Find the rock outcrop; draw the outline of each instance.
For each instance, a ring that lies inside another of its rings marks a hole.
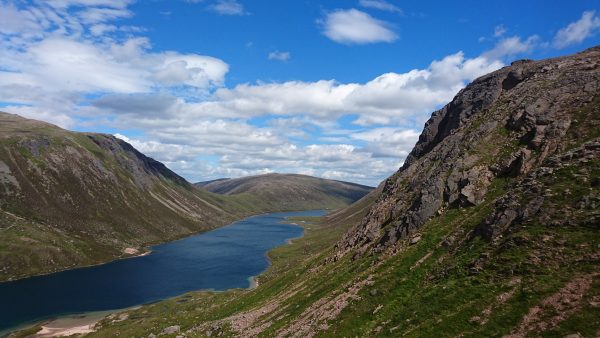
[[[499,179],[508,177],[517,179],[515,186],[524,189],[533,172],[549,170],[550,163],[559,163],[567,157],[572,158],[570,151],[582,139],[589,140],[597,137],[598,119],[585,119],[590,113],[597,117],[600,100],[600,48],[596,47],[573,56],[539,61],[522,60],[478,79],[459,92],[449,104],[432,114],[414,148],[399,171],[383,183],[381,195],[362,222],[345,235],[338,243],[335,258],[354,250],[360,255],[370,250],[376,252],[382,251],[422,226],[430,219],[448,209],[475,206],[483,202],[491,185]],[[517,202],[508,195],[499,200],[498,211],[477,231],[489,239],[514,219],[534,210],[537,202],[523,210],[510,207]],[[593,141],[574,153],[584,152],[588,156],[596,156]],[[541,166],[548,161],[549,167]]]

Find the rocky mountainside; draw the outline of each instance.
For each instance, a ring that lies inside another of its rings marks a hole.
[[[143,155],[127,143],[110,135],[69,132],[47,123],[25,119],[15,115],[0,113],[0,244],[0,280],[53,271],[75,266],[93,264],[128,255],[136,254],[146,245],[176,238],[225,224],[239,216],[218,196],[199,190],[160,163]]]
[[[258,279],[260,287],[250,290],[219,293],[199,292],[122,313],[123,321],[103,320],[91,336],[145,336],[171,332],[171,336],[362,337],[392,336],[439,337],[594,337],[600,335],[600,46],[575,55],[540,61],[520,61],[476,80],[459,93],[450,104],[433,114],[403,167],[360,201],[323,219],[320,226],[307,225],[307,236],[270,253],[273,267]]]
[[[358,200],[370,192],[373,188],[352,183],[318,178],[305,175],[293,174],[267,174],[263,175],[253,176],[232,179],[223,179],[207,182],[196,183],[195,185],[215,193],[232,196],[244,196],[257,205],[266,204],[262,207],[294,210],[331,208],[337,208],[344,207]]]
[[[485,201],[489,190],[499,179],[512,178],[512,193],[524,184],[535,184],[540,167],[561,165],[560,158],[576,147],[593,148],[599,134],[599,75],[600,49],[593,49],[575,56],[536,62],[524,60],[478,79],[463,90],[445,107],[435,112],[426,124],[418,142],[399,171],[384,183],[383,193],[362,223],[340,241],[338,256],[356,248],[360,252],[367,250],[382,251],[419,229],[426,222],[449,209],[476,206]],[[543,194],[527,212],[513,210],[515,214],[510,221],[504,219],[500,222],[512,223],[518,214],[520,223],[538,211],[543,201]],[[590,222],[598,222],[597,215]],[[513,195],[512,203],[518,203]],[[478,234],[490,231],[478,230]]]

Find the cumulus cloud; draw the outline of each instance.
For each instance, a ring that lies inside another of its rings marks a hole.
[[[579,20],[571,23],[567,26],[559,30],[555,36],[553,41],[553,45],[555,48],[562,49],[581,42],[597,33],[600,29],[600,18],[596,15],[595,11],[585,11]]]
[[[206,56],[173,52],[152,53],[149,41],[141,36],[118,41],[106,34],[120,28],[107,22],[132,15],[126,5],[131,1],[85,0],[56,0],[47,2],[43,5],[17,8],[13,5],[0,5],[0,18],[17,18],[0,28],[0,55],[2,62],[0,69],[0,85],[27,86],[41,88],[52,93],[93,92],[123,93],[146,92],[158,86],[185,86],[201,89],[222,85],[229,66],[219,59]],[[0,100],[11,99],[0,93]],[[85,35],[86,28],[91,34]],[[15,33],[19,39],[15,42]]]
[[[274,51],[275,52],[270,52],[268,55],[268,59],[270,60],[287,61],[291,58],[291,54],[290,52],[286,52]]]
[[[0,101],[5,103],[4,110],[70,127],[97,129],[101,126],[124,131],[118,136],[191,180],[231,177],[275,171],[308,173],[323,177],[348,180],[375,185],[398,168],[418,138],[418,131],[431,112],[451,99],[468,82],[503,65],[497,58],[527,49],[518,46],[535,42],[519,39],[479,57],[468,58],[461,52],[445,56],[425,67],[404,72],[390,72],[361,83],[341,83],[335,80],[242,83],[230,88],[224,87],[228,66],[224,61],[210,56],[153,50],[151,41],[133,27],[123,35],[125,27],[119,24],[130,15],[128,6],[122,2],[105,0],[55,0],[40,5],[19,3],[0,5],[0,18],[19,17],[0,26]],[[364,43],[397,39],[388,24],[357,10],[330,12],[322,24],[344,43]],[[289,59],[288,52],[274,51],[270,58],[276,60]],[[126,130],[137,130],[136,137],[131,137]],[[115,11],[97,11],[103,8]]]
[[[243,5],[239,2],[235,0],[218,0],[208,8],[215,12],[222,15],[238,15],[236,16],[246,15],[247,13],[245,10]]]
[[[403,73],[387,73],[365,83],[341,83],[331,80],[326,81],[243,84],[230,88],[220,88],[204,101],[190,102],[172,95],[156,95],[124,94],[105,96],[93,101],[92,107],[104,113],[113,113],[113,126],[145,130],[145,139],[135,140],[135,146],[176,168],[192,179],[200,180],[222,176],[232,177],[274,170],[281,172],[303,172],[329,178],[344,179],[374,185],[398,168],[418,138],[420,126],[433,110],[450,100],[468,81],[503,66],[501,62],[481,57],[468,59],[460,52],[433,62],[427,67]],[[338,120],[347,115],[355,116],[354,124],[359,128],[342,129]],[[267,118],[263,127],[254,126],[249,122],[254,118]],[[417,126],[413,129],[401,128],[409,120],[415,120]],[[208,154],[218,159],[211,163],[202,158]],[[317,139],[325,144],[309,144]],[[356,163],[365,163],[358,169]],[[293,139],[302,140],[298,145]]]
[[[361,151],[370,153],[372,158],[394,158],[403,161],[406,157],[417,141],[420,134],[420,131],[409,129],[399,129],[388,127],[384,127],[380,128],[375,128],[360,132],[354,133],[350,137],[367,142],[366,146]]]
[[[353,114],[358,116],[355,122],[361,125],[396,123],[416,115],[424,116],[441,104],[448,102],[468,81],[501,67],[503,63],[482,57],[468,59],[460,52],[431,63],[427,69],[417,69],[404,73],[387,73],[365,83],[339,83],[333,80],[322,80],[314,82],[291,81],[282,83],[241,84],[231,88],[221,88],[207,101],[196,104],[190,109],[206,116],[247,118],[267,115],[290,116],[296,114],[305,114],[321,120],[335,120],[344,115]]]
[[[371,8],[390,12],[394,13],[403,14],[403,13],[402,9],[395,5],[386,1],[382,0],[360,0],[359,3],[362,7]]]
[[[327,14],[325,19],[321,21],[323,28],[323,34],[330,39],[336,42],[344,44],[364,44],[384,42],[392,42],[398,39],[398,35],[391,29],[391,25],[384,21],[375,18],[364,12],[354,9],[347,10],[336,10]]]

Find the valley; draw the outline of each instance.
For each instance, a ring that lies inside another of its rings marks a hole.
[[[123,140],[110,134],[72,132],[44,122],[0,112],[0,295],[2,320],[15,314],[5,327],[22,326],[7,337],[40,337],[53,328],[52,316],[108,309],[112,313],[88,314],[57,331],[95,337],[522,337],[592,337],[600,335],[600,51],[598,45],[575,54],[538,60],[523,59],[491,69],[458,91],[451,101],[431,114],[412,149],[397,170],[375,187],[296,174],[273,173],[192,183]],[[393,140],[382,140],[390,131],[382,127],[375,131],[352,129],[348,137],[366,141],[364,147],[348,145],[309,145],[305,161],[344,162],[369,150],[374,167],[383,163],[379,158],[390,155],[367,141],[377,139],[382,144],[400,144],[409,133],[395,132]],[[262,173],[262,160],[275,158],[298,165],[268,146],[276,136],[267,132],[254,135],[266,143],[264,152],[247,150],[250,155],[236,173],[249,168]],[[64,287],[55,302],[73,297],[74,304],[44,311],[41,300],[47,283]],[[490,53],[463,65],[468,68],[490,61]],[[367,173],[369,163],[356,162],[349,165]],[[221,99],[234,94],[219,89],[216,96]],[[442,61],[431,65],[431,74],[445,65]],[[386,84],[393,73],[374,81]],[[285,149],[300,153],[296,145],[286,145]],[[331,170],[327,177],[349,174]],[[227,164],[230,149],[219,160]],[[76,294],[100,291],[88,298]],[[326,149],[325,154],[309,154],[316,149]],[[256,165],[252,156],[265,155]]]
[[[53,272],[76,267],[94,265],[143,253],[146,247],[212,229],[252,215],[269,212],[335,208],[348,204],[369,192],[372,188],[361,186],[343,186],[330,194],[315,185],[289,195],[287,200],[262,195],[260,199],[247,195],[223,196],[195,187],[160,163],[142,154],[127,143],[111,135],[71,132],[43,122],[25,119],[15,115],[0,113],[0,267],[0,281]],[[306,177],[310,181],[328,182]],[[349,195],[344,195],[346,188]]]
[[[258,278],[258,288],[217,293],[197,292],[124,312],[124,321],[106,319],[98,323],[90,337],[166,335],[194,337],[217,336],[437,336],[497,336],[520,337],[542,333],[548,336],[596,336],[600,329],[598,250],[600,244],[597,200],[600,176],[598,133],[600,111],[597,99],[600,68],[600,49],[594,48],[572,56],[550,60],[519,62],[474,81],[446,107],[433,114],[411,155],[402,168],[372,192],[350,206],[323,217],[316,226],[307,226],[304,237],[269,253],[274,264]]]

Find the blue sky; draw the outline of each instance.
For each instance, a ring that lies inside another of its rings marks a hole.
[[[397,170],[415,142],[429,114],[446,103],[463,87],[475,78],[521,58],[539,59],[573,53],[600,43],[599,1],[544,1],[462,2],[367,0],[344,1],[286,0],[277,1],[209,0],[52,0],[38,1],[0,0],[0,106],[1,110],[51,122],[72,130],[114,133],[192,181],[274,172],[295,172],[374,185]]]

